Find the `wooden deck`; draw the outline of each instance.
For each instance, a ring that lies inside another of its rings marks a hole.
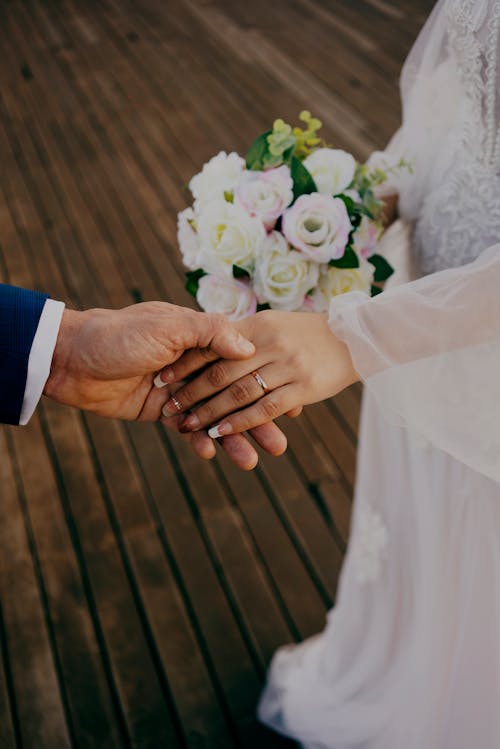
[[[282,459],[264,458],[253,474],[239,473],[222,455],[210,465],[199,462],[182,442],[156,426],[108,422],[43,402],[28,428],[0,429],[0,652],[0,745],[1,749],[277,747],[287,744],[256,724],[255,706],[269,659],[278,645],[309,636],[322,628],[326,609],[332,604],[347,537],[354,471],[359,389],[353,389],[286,425],[291,449]],[[307,107],[324,120],[327,139],[362,156],[383,145],[399,121],[397,78],[403,59],[432,4],[431,0],[254,0],[244,3],[232,0],[5,0],[0,5],[0,277],[6,282],[43,289],[77,307],[118,306],[158,298],[189,305],[175,239],[175,216],[188,200],[183,185],[208,157],[221,148],[241,150],[278,115],[291,118]]]

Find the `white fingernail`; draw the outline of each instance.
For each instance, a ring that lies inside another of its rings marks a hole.
[[[213,427],[208,431],[208,435],[213,439],[216,439],[222,437],[227,436],[233,433],[233,428],[230,422],[224,421]]]
[[[154,384],[156,388],[161,388],[165,387],[168,383],[163,381],[161,378],[160,373],[154,378]]]

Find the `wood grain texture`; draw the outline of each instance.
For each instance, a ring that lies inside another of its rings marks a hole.
[[[184,443],[155,425],[106,422],[44,402],[26,429],[0,428],[0,748],[5,749],[142,749],[276,747],[291,745],[256,723],[255,706],[274,649],[319,631],[333,601],[348,538],[361,390],[356,386],[330,402],[309,408],[300,420],[283,423],[289,437],[289,453],[277,460],[264,455],[256,472],[243,475],[222,454],[211,464],[200,464]],[[433,3],[429,0],[282,0],[239,3],[227,0],[5,0],[0,7],[0,279],[5,282],[42,289],[76,307],[123,306],[140,300],[161,299],[191,306],[176,245],[176,213],[188,203],[184,186],[206,159],[221,149],[241,151],[278,116],[293,118],[305,107],[324,119],[327,140],[362,157],[385,144],[400,120],[397,81],[402,61]]]

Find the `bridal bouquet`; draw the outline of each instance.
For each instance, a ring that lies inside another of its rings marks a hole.
[[[189,269],[186,287],[205,311],[224,313],[234,321],[263,309],[327,311],[332,297],[355,289],[378,294],[382,282],[392,274],[392,268],[376,251],[383,230],[381,219],[382,203],[376,199],[373,189],[388,179],[387,170],[360,164],[347,152],[329,147],[317,136],[322,123],[306,111],[299,114],[303,127],[292,127],[280,119],[274,121],[273,129],[256,138],[244,159],[236,153],[219,152],[188,183],[195,203],[178,215],[178,239],[184,263]]]

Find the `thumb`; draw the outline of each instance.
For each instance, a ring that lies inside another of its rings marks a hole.
[[[158,388],[163,384],[181,381],[208,364],[220,358],[238,360],[250,358],[255,352],[255,346],[237,330],[235,325],[229,322],[225,316],[189,311],[188,324],[184,323],[181,327],[183,353],[164,370],[167,374],[154,380]]]
[[[255,346],[239,332],[234,325],[229,322],[226,317],[219,315],[202,315],[202,316],[211,318],[208,322],[212,329],[210,339],[206,345],[206,350],[214,355],[221,358],[230,359],[245,359],[251,357],[255,352]]]

